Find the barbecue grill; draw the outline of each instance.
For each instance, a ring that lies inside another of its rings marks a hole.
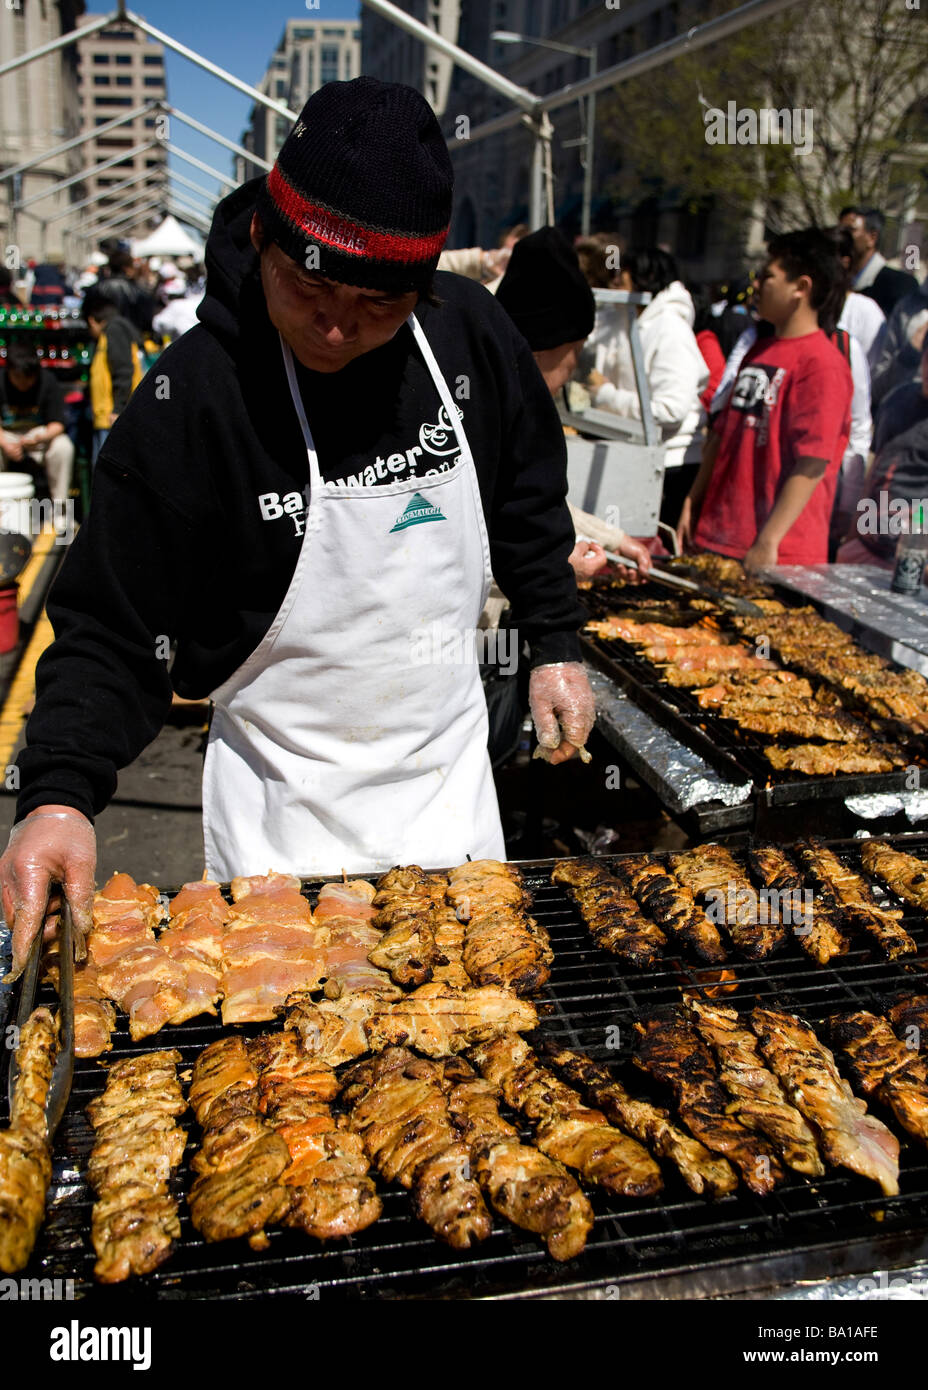
[[[672,687],[662,680],[655,664],[643,657],[636,646],[619,638],[605,639],[586,632],[581,636],[585,658],[611,679],[673,736],[694,750],[721,774],[731,781],[753,781],[758,809],[791,806],[812,801],[844,801],[847,797],[905,791],[907,785],[905,768],[889,773],[809,775],[775,771],[762,752],[764,746],[779,739],[738,729],[710,708],[701,708],[693,691],[683,687]],[[666,593],[649,584],[630,589],[631,603],[623,604],[620,591],[590,590],[581,595],[592,617],[612,614],[640,616],[637,594],[645,601],[666,598]],[[698,621],[703,615],[697,612],[663,614],[659,609],[653,617],[671,626]],[[912,740],[908,754],[913,762],[924,762],[925,748],[922,740]],[[799,598],[792,592],[777,594],[790,606],[798,606]]]
[[[694,1196],[666,1163],[664,1191],[644,1201],[590,1192],[596,1218],[585,1253],[562,1266],[548,1258],[540,1241],[496,1217],[492,1236],[473,1250],[456,1253],[443,1245],[413,1216],[407,1193],[376,1178],[385,1203],[382,1219],[349,1241],[322,1244],[292,1231],[269,1230],[270,1248],[254,1253],[243,1239],[209,1245],[192,1228],[185,1204],[181,1204],[182,1238],[170,1259],[151,1275],[106,1288],[94,1285],[90,1224],[92,1194],[82,1175],[93,1139],[83,1107],[104,1089],[105,1073],[97,1060],[77,1060],[69,1107],[58,1131],[47,1215],[27,1276],[75,1280],[75,1295],[109,1307],[142,1298],[230,1300],[277,1297],[372,1298],[701,1297],[766,1288],[783,1282],[911,1265],[928,1254],[928,1151],[903,1141],[899,1197],[885,1198],[875,1184],[836,1170],[814,1181],[791,1172],[773,1194],[761,1200],[744,1189],[715,1203]],[[925,988],[928,976],[928,921],[907,909],[904,923],[919,945],[918,955],[891,964],[863,943],[829,967],[817,967],[795,944],[766,962],[729,961],[726,981],[694,962],[667,960],[651,971],[636,973],[596,947],[564,889],[549,880],[554,859],[520,863],[534,901],[533,915],[549,930],[555,955],[550,983],[538,998],[541,1024],[529,1041],[550,1039],[607,1062],[635,1093],[668,1099],[630,1063],[636,1020],[673,1007],[684,988],[709,991],[738,986],[715,997],[744,1009],[759,1000],[800,1013],[816,1026],[838,1009],[875,1009],[897,993]],[[202,1048],[223,1034],[218,1020],[198,1019],[133,1044],[122,1015],[106,1063],[132,1053],[177,1046],[189,1068]],[[928,860],[928,834],[889,841]],[[859,870],[860,841],[835,841],[830,845]],[[178,1192],[190,1190],[192,1139],[176,1178]],[[313,901],[322,879],[303,885]],[[268,1024],[242,1029],[248,1036],[268,1029]],[[197,1132],[190,1113],[179,1122]]]

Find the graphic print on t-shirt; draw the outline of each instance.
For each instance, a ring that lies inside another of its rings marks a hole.
[[[422,422],[417,431],[418,442],[384,456],[380,455],[370,464],[353,474],[332,480],[339,488],[364,487],[395,483],[408,478],[428,477],[447,472],[458,463],[460,455],[458,439],[446,409],[442,404],[436,423]],[[463,410],[455,405],[459,419],[463,419]]]

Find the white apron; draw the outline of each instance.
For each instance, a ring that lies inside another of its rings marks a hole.
[[[215,705],[203,776],[204,837],[207,873],[216,881],[277,869],[305,876],[379,870],[411,861],[432,869],[482,857],[504,858],[505,850],[488,753],[486,705],[472,640],[491,582],[489,547],[475,467],[457,409],[420,324],[412,314],[408,320],[461,450],[457,465],[389,485],[345,488],[323,481],[298,386],[291,351],[280,339],[288,381],[307,447],[311,487],[304,534],[295,572],[279,613],[256,651],[212,696]]]

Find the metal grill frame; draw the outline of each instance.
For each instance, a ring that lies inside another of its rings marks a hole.
[[[665,1162],[665,1190],[654,1199],[626,1200],[591,1191],[596,1222],[584,1254],[562,1266],[549,1259],[541,1241],[496,1216],[491,1237],[471,1251],[454,1253],[412,1216],[408,1194],[377,1177],[385,1214],[371,1228],[352,1239],[321,1244],[293,1231],[271,1230],[269,1250],[253,1253],[244,1240],[208,1245],[193,1231],[184,1200],[180,1205],[182,1237],[170,1259],[154,1274],[105,1289],[93,1284],[90,1236],[91,1191],[79,1173],[92,1145],[92,1132],[83,1110],[105,1084],[105,1064],[129,1054],[177,1046],[187,1068],[203,1047],[225,1033],[219,1022],[202,1017],[133,1044],[121,1014],[112,1052],[97,1060],[77,1060],[71,1101],[58,1133],[47,1215],[27,1277],[74,1278],[76,1296],[99,1305],[158,1299],[343,1298],[676,1298],[736,1294],[788,1281],[903,1267],[928,1256],[928,1150],[904,1142],[900,1196],[887,1200],[873,1183],[832,1170],[816,1182],[792,1173],[772,1195],[758,1199],[744,1188],[715,1203],[693,1196]],[[563,889],[549,880],[553,859],[520,862],[534,900],[533,915],[550,930],[555,956],[551,982],[538,998],[541,1023],[534,1040],[548,1037],[608,1062],[634,1092],[668,1104],[669,1097],[630,1063],[634,1021],[678,1003],[682,987],[705,989],[704,968],[694,962],[665,962],[663,969],[635,973],[596,947]],[[928,986],[928,922],[909,910],[904,921],[919,944],[918,956],[893,964],[862,945],[831,967],[817,967],[795,944],[766,963],[730,962],[740,988],[723,999],[747,1008],[757,998],[797,1011],[817,1025],[835,1009],[872,1008],[903,990]],[[187,1164],[198,1134],[190,1112],[179,1121],[192,1133],[175,1185],[179,1197],[192,1181]],[[890,842],[928,858],[928,835],[890,837]],[[831,841],[830,846],[857,863],[860,841]],[[237,1030],[252,1036],[275,1026],[265,1023]],[[303,886],[311,896],[326,879],[313,879]]]

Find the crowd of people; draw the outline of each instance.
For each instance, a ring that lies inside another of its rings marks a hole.
[[[919,463],[928,434],[928,369],[924,362],[928,313],[928,283],[888,264],[880,249],[886,220],[878,210],[847,206],[831,230],[806,229],[773,239],[763,266],[721,285],[687,280],[667,248],[657,245],[627,246],[606,230],[573,242],[547,228],[541,240],[523,223],[504,230],[495,249],[444,250],[438,266],[478,281],[507,302],[530,301],[534,308],[513,313],[554,393],[567,387],[571,401],[640,421],[641,401],[633,365],[626,305],[563,296],[565,274],[574,289],[622,289],[650,296],[634,309],[651,414],[665,453],[661,519],[675,527],[680,547],[704,547],[745,559],[749,567],[778,560],[811,563],[827,559],[891,565],[892,542],[856,528],[860,501],[878,487],[924,491]],[[143,375],[163,347],[195,325],[205,286],[204,268],[190,258],[138,260],[123,242],[111,242],[78,271],[30,262],[17,282],[7,270],[0,275],[0,304],[79,311],[95,341],[87,405],[93,461]],[[70,488],[78,420],[68,417],[61,388],[31,347],[15,342],[0,373],[0,451],[4,466],[32,472],[40,494],[63,499]],[[621,551],[647,569],[647,549],[597,518],[575,511],[575,570],[584,576],[605,562],[601,546]],[[560,311],[570,337],[540,344],[534,323]],[[658,554],[664,547],[653,538],[642,538]]]
[[[19,276],[5,268],[0,271],[0,308],[80,315],[94,343],[86,400],[77,391],[77,409],[69,409],[64,390],[55,373],[44,369],[35,344],[12,335],[0,373],[0,455],[4,469],[30,474],[38,496],[65,501],[72,483],[75,452],[87,435],[92,465],[108,432],[126,406],[143,373],[165,346],[193,326],[205,286],[204,267],[189,256],[174,260],[134,257],[126,242],[106,242],[84,267],[70,271],[62,264],[27,262]]]
[[[886,220],[878,210],[848,206],[829,229],[807,228],[774,238],[755,273],[718,286],[686,281],[669,250],[658,245],[623,247],[615,234],[603,232],[574,241],[573,256],[589,287],[643,292],[651,298],[634,309],[652,416],[663,442],[665,470],[661,519],[675,526],[679,547],[712,550],[744,560],[749,569],[775,563],[813,564],[830,560],[891,566],[898,530],[881,536],[859,521],[870,514],[864,502],[882,490],[908,501],[928,493],[928,475],[921,461],[928,452],[928,283],[888,264],[880,249]],[[640,420],[641,398],[635,378],[626,304],[601,302],[588,335],[573,344],[575,362],[567,389],[593,408]],[[485,281],[492,267],[478,250],[463,252],[459,269]],[[550,266],[534,280],[555,301]],[[488,286],[504,297],[508,273]]]

